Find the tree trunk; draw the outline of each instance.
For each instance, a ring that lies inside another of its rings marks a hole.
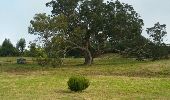
[[[81,47],[75,47],[70,50],[78,49],[82,51],[84,55],[85,60],[84,65],[91,65],[93,60],[92,57],[91,53],[88,49]],[[68,52],[68,51],[67,50],[67,52]]]
[[[92,58],[91,53],[88,49],[84,49],[84,54],[85,60],[84,65],[91,65],[92,63]]]

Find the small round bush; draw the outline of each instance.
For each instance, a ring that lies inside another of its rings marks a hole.
[[[72,91],[76,92],[80,92],[84,90],[89,87],[90,83],[89,80],[82,76],[72,76],[67,83],[68,83],[68,88]]]

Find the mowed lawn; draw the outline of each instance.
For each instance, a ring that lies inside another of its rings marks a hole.
[[[0,58],[0,100],[109,100],[120,99],[135,100],[146,99],[148,100],[153,99],[166,100],[170,99],[170,60],[164,60],[152,62],[150,61],[144,61],[140,62],[133,59],[123,58],[117,55],[106,55],[101,57],[94,60],[94,64],[90,66],[86,66],[80,65],[83,63],[83,59],[76,59],[72,58],[68,59],[68,58],[64,60],[64,65],[60,67],[56,68],[49,67],[43,67],[39,66],[35,63],[31,63],[24,65],[19,65],[15,64],[16,58]],[[68,90],[67,83],[68,79],[73,75],[82,75],[86,77],[90,80],[90,85],[88,89],[82,92],[76,93]],[[25,58],[30,61],[32,58]]]

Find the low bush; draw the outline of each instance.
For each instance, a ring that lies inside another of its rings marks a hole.
[[[54,67],[61,66],[63,62],[62,63],[62,59],[58,58],[50,58],[46,57],[42,58],[43,57],[38,57],[36,60],[36,63],[37,61],[38,65],[43,66],[47,66],[48,65]]]
[[[57,67],[62,65],[62,63],[63,63],[61,58],[51,58],[50,61],[50,65],[53,67]]]
[[[49,61],[49,59],[48,58],[44,58],[40,57],[36,59],[36,60],[38,64],[38,65],[43,66],[44,66],[48,65]]]
[[[68,83],[68,88],[72,91],[76,92],[80,92],[84,90],[89,87],[90,83],[89,80],[82,76],[72,76],[67,83]]]

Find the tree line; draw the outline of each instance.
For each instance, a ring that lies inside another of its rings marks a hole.
[[[5,39],[0,47],[0,56],[4,56],[2,57],[9,56],[18,56],[23,54],[24,52],[24,51],[26,44],[25,39],[22,38],[17,42],[16,47],[14,46],[13,45],[10,40],[11,39]]]
[[[15,46],[11,43],[10,39],[5,39],[2,44],[1,46],[0,44],[0,56],[3,57],[11,57],[20,56],[31,57],[35,57],[35,54],[39,51],[36,49],[38,49],[36,45],[34,44],[36,43],[30,43],[30,44],[26,50],[26,40],[24,38],[20,38],[22,39],[19,39]]]

